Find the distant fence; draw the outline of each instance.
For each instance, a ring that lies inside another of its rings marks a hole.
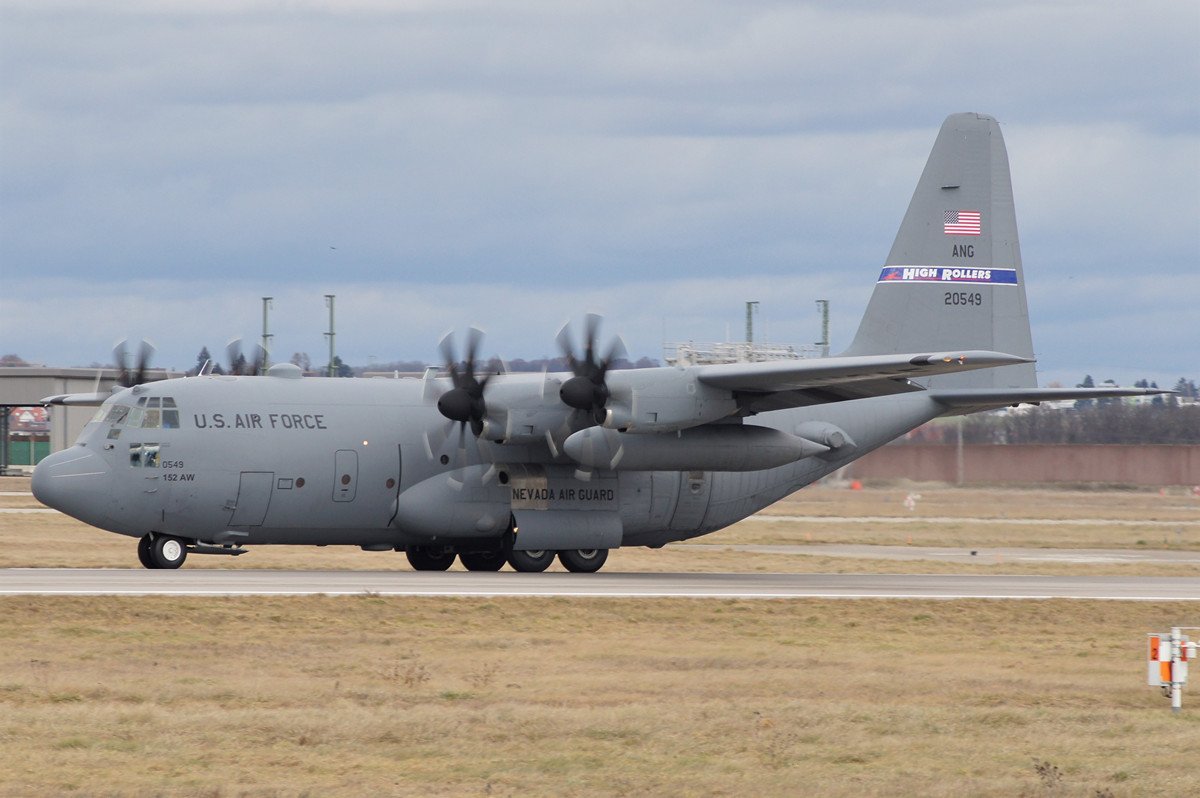
[[[1200,446],[1140,445],[966,445],[962,447],[961,483],[1103,483],[1145,486],[1200,485]],[[956,483],[960,481],[958,447],[945,444],[905,444],[886,445],[849,466],[845,476],[860,479],[902,479]]]

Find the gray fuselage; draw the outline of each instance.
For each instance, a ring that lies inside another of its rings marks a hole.
[[[606,547],[663,544],[712,532],[738,521],[945,411],[935,400],[919,392],[762,413],[749,419],[751,424],[792,433],[803,423],[833,424],[847,433],[854,445],[765,470],[579,470],[579,465],[554,448],[553,434],[503,442],[479,440],[437,412],[426,379],[350,379],[209,376],[153,383],[121,391],[105,402],[74,446],[40,464],[33,489],[44,502],[97,527],[138,538],[152,532],[218,545],[271,544],[346,544],[382,548],[495,539],[510,529],[514,518],[552,518],[561,531],[542,532],[538,545],[585,545],[569,527],[606,517],[614,520],[597,539]],[[507,389],[527,395],[547,381],[557,385],[562,375],[506,375]],[[569,433],[580,426],[553,396],[545,402],[555,416],[537,423]],[[647,375],[617,371],[610,376],[615,384]]]

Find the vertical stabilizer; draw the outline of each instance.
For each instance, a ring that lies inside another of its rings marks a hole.
[[[962,349],[998,351],[1033,358],[1033,353],[1007,155],[998,124],[991,116],[962,112],[948,117],[942,126],[861,323],[847,355],[885,354]],[[917,381],[930,387],[1017,388],[1037,386],[1033,363],[935,376]]]

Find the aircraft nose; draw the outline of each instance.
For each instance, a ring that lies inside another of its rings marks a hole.
[[[81,446],[76,445],[65,450],[54,453],[39,462],[34,471],[31,483],[33,495],[42,503],[81,520],[94,524],[102,515],[109,496],[111,470],[103,458]]]

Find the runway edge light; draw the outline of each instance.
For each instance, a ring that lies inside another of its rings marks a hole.
[[[1197,643],[1191,641],[1187,635],[1182,634],[1184,629],[1196,629],[1200,627],[1173,627],[1169,634],[1153,633],[1147,635],[1147,677],[1149,686],[1161,687],[1164,695],[1171,698],[1172,713],[1179,713],[1182,708],[1182,690],[1187,681],[1189,661],[1197,656]]]

